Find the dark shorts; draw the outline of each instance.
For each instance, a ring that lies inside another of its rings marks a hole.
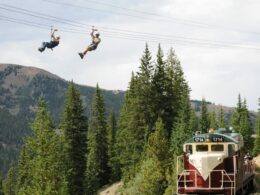
[[[95,50],[97,47],[97,45],[95,44],[91,44],[87,47],[89,47],[89,51]]]
[[[46,47],[51,49],[55,47],[60,43],[56,42],[50,41],[52,42],[47,42],[46,45]]]

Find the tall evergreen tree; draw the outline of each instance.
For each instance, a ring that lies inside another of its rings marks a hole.
[[[145,134],[145,140],[147,141],[149,135],[152,131],[153,125],[154,125],[152,107],[151,103],[152,103],[151,87],[151,83],[153,70],[152,59],[151,54],[148,48],[148,46],[146,43],[145,49],[143,55],[141,59],[141,63],[139,69],[139,70],[136,74],[136,85],[135,90],[136,92],[135,101],[138,107],[136,111],[139,112],[139,116],[140,120],[144,120],[147,126]]]
[[[172,155],[171,161],[175,161],[175,156],[182,153],[182,145],[188,137],[192,135],[192,132],[198,128],[198,119],[196,115],[195,116],[195,111],[191,108],[190,101],[190,95],[189,97],[190,90],[187,82],[184,77],[184,73],[180,63],[172,49],[171,48],[167,61],[168,76],[172,71],[172,80],[173,86],[172,93],[174,98],[172,103],[174,114],[172,115],[173,125],[171,136],[170,145],[171,157]],[[176,174],[175,173],[175,162],[173,162],[167,171],[167,180],[169,184],[164,194],[172,194],[175,187]]]
[[[3,182],[3,190],[5,195],[16,195],[16,178],[17,176],[16,171],[16,167],[13,163],[12,165],[8,171],[7,175],[4,181]]]
[[[153,109],[152,113],[154,114],[154,120],[155,122],[158,117],[162,119],[164,123],[168,133],[168,136],[170,136],[172,129],[172,122],[173,124],[172,118],[173,113],[172,100],[169,95],[169,89],[171,92],[172,88],[168,86],[170,82],[171,84],[171,81],[166,73],[166,62],[163,58],[164,54],[159,44],[157,55],[157,59],[155,68],[154,73],[151,84],[153,101],[152,105]]]
[[[237,106],[235,110],[232,114],[231,118],[231,122],[230,123],[233,129],[239,132],[240,132],[241,128],[240,126],[242,113],[243,112],[242,103],[241,96],[239,93],[238,97],[238,101]]]
[[[0,195],[4,195],[3,188],[3,179],[1,173],[0,175]]]
[[[201,111],[200,124],[200,128],[203,133],[206,133],[209,128],[209,117],[207,107],[207,103],[204,97],[202,100],[201,107]]]
[[[218,114],[217,119],[218,127],[221,128],[225,128],[226,126],[225,118],[225,114],[222,106],[221,106],[219,111]]]
[[[120,162],[121,169],[124,176],[124,179],[129,178],[140,158],[143,151],[144,146],[147,141],[149,135],[152,131],[156,118],[157,111],[155,112],[152,89],[152,78],[153,68],[151,60],[151,55],[147,45],[146,46],[144,53],[141,59],[141,64],[137,73],[137,75],[132,75],[128,90],[127,91],[124,104],[120,113],[118,125],[117,141],[116,148],[118,161]],[[129,147],[129,143],[131,143]]]
[[[105,114],[105,107],[103,98],[100,90],[98,84],[96,88],[96,93],[93,102],[90,121],[88,135],[88,149],[87,168],[86,172],[87,180],[87,194],[95,194],[98,189],[109,182],[110,171],[108,165],[108,145],[107,134]]]
[[[241,112],[239,128],[244,140],[244,147],[246,151],[252,151],[253,147],[253,142],[252,138],[253,130],[251,120],[249,114],[249,112],[247,108],[247,104],[245,98],[242,104],[242,112]]]
[[[219,128],[218,127],[218,125],[216,119],[216,115],[215,111],[211,112],[210,112],[209,116],[210,120],[210,124],[209,127],[215,129]]]
[[[166,169],[169,165],[169,145],[167,136],[167,132],[165,128],[161,119],[159,119],[156,123],[155,133],[154,131],[149,138],[146,150],[146,155],[140,166],[140,170],[136,174],[134,178],[130,182],[126,184],[126,188],[123,193],[126,194],[156,194],[160,195],[163,194],[166,187],[167,186],[166,175],[165,176]]]
[[[191,129],[192,125],[191,124],[193,119],[191,117],[191,111],[189,97],[188,99],[184,99],[182,100],[186,102],[186,106],[183,102],[182,104],[183,106],[179,112],[175,123],[174,124],[173,130],[171,138],[171,150],[172,154],[176,155],[180,155],[182,152],[182,146],[186,139],[191,136],[194,129]]]
[[[190,128],[188,128],[192,131],[190,132],[194,132],[198,130],[199,128],[199,118],[196,114],[195,110],[192,108],[191,107],[190,120]]]
[[[172,100],[171,104],[172,108],[172,120],[175,121],[175,116],[176,118],[178,114],[183,108],[183,106],[187,105],[187,100],[189,99],[189,95],[190,91],[187,81],[185,80],[184,73],[182,69],[181,64],[175,53],[173,49],[171,48],[167,57],[166,66],[166,73],[170,82],[171,87],[169,87],[169,89],[167,93],[170,100]],[[188,110],[190,106],[188,104]]]
[[[67,171],[66,178],[68,185],[68,190],[69,194],[78,195],[85,194],[85,183],[86,179],[85,178],[86,163],[87,141],[87,119],[84,114],[84,110],[79,90],[78,90],[73,82],[71,82],[68,89],[67,93],[67,97],[64,110],[63,117],[63,121],[61,127],[64,132],[65,140],[66,146],[65,144],[66,158],[66,167]]]
[[[124,180],[128,180],[135,172],[135,167],[139,161],[144,148],[145,142],[145,132],[147,132],[147,127],[144,120],[140,118],[140,114],[138,105],[136,88],[137,82],[136,76],[133,74],[131,78],[130,84],[125,97],[125,101],[121,110],[119,119],[118,124],[118,130],[116,134],[116,154],[117,158],[120,163],[120,168],[122,172]]]
[[[31,169],[32,171],[31,165],[32,167],[30,151],[26,148],[28,148],[26,145],[21,149],[20,154],[19,159],[18,159],[17,172],[16,186],[17,194],[22,194],[22,192],[26,191],[27,188],[31,186],[32,180],[32,173]]]
[[[38,106],[36,116],[32,124],[32,135],[27,138],[25,142],[25,146],[22,151],[18,166],[18,174],[17,187],[17,194],[57,194],[63,190],[65,184],[64,181],[64,176],[61,171],[62,163],[62,159],[61,157],[62,153],[61,146],[60,137],[54,130],[54,126],[49,113],[47,109],[46,103],[43,99],[39,99]]]
[[[260,154],[260,97],[259,99],[259,106],[257,118],[256,125],[256,137],[254,142],[253,155],[256,156]]]
[[[116,158],[115,153],[116,134],[117,128],[116,120],[114,111],[111,113],[110,114],[108,120],[107,128],[108,136],[108,164],[110,168],[111,172],[110,178],[110,182],[114,182],[119,180],[120,178],[120,168],[119,163]]]
[[[253,145],[253,141],[251,137],[251,136],[253,132],[251,120],[249,114],[249,112],[247,108],[246,100],[245,100],[242,102],[240,94],[239,93],[237,106],[236,108],[232,115],[231,120],[231,126],[243,136],[244,140],[244,146],[245,150],[249,151],[249,153],[252,149]]]

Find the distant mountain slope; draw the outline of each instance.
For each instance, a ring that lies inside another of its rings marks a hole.
[[[216,115],[218,114],[222,106],[222,108],[225,114],[226,121],[230,121],[230,116],[231,118],[232,113],[235,109],[234,107],[230,107],[222,105],[217,105],[213,103],[209,102],[207,102],[207,106],[208,112],[212,112],[215,111]],[[191,100],[191,104],[195,111],[197,115],[200,115],[201,109],[201,100]],[[249,111],[250,118],[252,122],[253,126],[254,128],[255,126],[257,116],[257,112],[251,111]],[[227,125],[229,125],[228,123]]]
[[[9,164],[11,160],[15,158],[25,136],[30,133],[29,123],[32,121],[38,98],[43,97],[47,100],[49,109],[56,124],[59,123],[69,82],[57,76],[39,68],[8,64],[0,64],[0,163],[0,170],[6,171],[7,164]],[[116,91],[102,90],[106,105],[107,112],[113,110],[118,115],[121,106],[123,101],[124,95],[124,91]],[[95,87],[77,85],[81,93],[83,102],[86,109],[86,114],[89,115],[91,106],[92,98],[95,92]]]
[[[0,64],[0,172],[6,172],[12,160],[16,159],[24,137],[31,132],[29,125],[33,118],[38,98],[42,96],[48,101],[48,106],[56,125],[59,124],[67,89],[69,82],[57,76],[39,68],[8,64]],[[118,116],[124,97],[125,91],[120,91],[102,90],[106,105],[107,112],[113,110],[116,114]],[[89,115],[91,106],[92,98],[95,92],[95,87],[77,85],[81,93],[83,102],[86,107],[86,114]],[[191,103],[198,115],[199,115],[201,107],[201,100],[192,100]],[[218,112],[221,106],[208,102],[208,110]],[[226,118],[229,119],[234,108],[224,106],[223,108],[226,114]],[[251,112],[251,118],[254,124],[255,123],[256,113]]]

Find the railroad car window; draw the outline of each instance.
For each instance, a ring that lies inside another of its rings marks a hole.
[[[218,145],[211,145],[211,151],[224,151],[224,145],[220,144],[216,144]]]
[[[208,145],[196,145],[196,151],[199,152],[204,152],[208,151]]]

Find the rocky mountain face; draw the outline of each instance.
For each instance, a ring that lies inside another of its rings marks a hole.
[[[7,166],[10,162],[16,158],[19,150],[23,142],[23,138],[31,132],[30,127],[30,123],[33,119],[38,99],[42,97],[48,102],[48,106],[56,125],[59,124],[69,82],[57,76],[38,68],[7,64],[0,64],[0,169],[2,172],[6,172]],[[124,98],[124,92],[120,91],[116,91],[102,90],[106,105],[107,112],[114,111],[118,115],[121,106]],[[92,98],[95,92],[95,87],[77,85],[77,86],[81,93],[83,102],[86,109],[86,114],[89,115],[91,106]]]

